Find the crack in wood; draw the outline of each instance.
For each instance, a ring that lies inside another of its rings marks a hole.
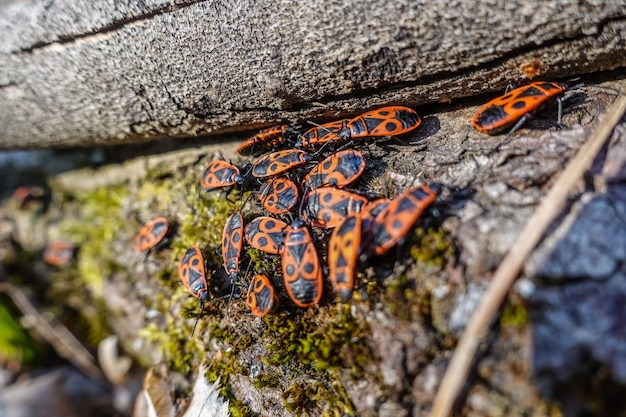
[[[37,50],[43,49],[55,45],[61,45],[74,42],[78,40],[111,32],[119,29],[127,25],[141,21],[148,20],[156,16],[177,11],[197,4],[205,2],[209,0],[193,0],[167,5],[149,12],[115,21],[98,29],[83,33],[76,34],[69,36],[59,36],[57,40],[51,41],[44,41],[38,42],[28,47],[21,48],[13,54],[17,55],[32,53]],[[46,6],[51,6],[52,2]]]

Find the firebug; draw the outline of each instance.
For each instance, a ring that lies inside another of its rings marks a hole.
[[[314,167],[303,179],[303,186],[305,190],[309,190],[325,186],[330,186],[338,188],[342,188],[347,186],[357,180],[364,171],[366,166],[366,162],[364,157],[361,152],[350,149],[345,150],[334,153]]]
[[[392,136],[407,133],[416,128],[421,124],[421,120],[415,111],[409,108],[401,106],[390,106],[367,112],[352,119],[328,123],[311,129],[306,132],[302,135],[298,144],[300,147],[309,148],[331,141],[343,141],[349,139],[357,139],[369,137],[377,137]]]
[[[436,199],[439,193],[439,187],[432,185],[430,186],[422,185],[409,188],[391,200],[388,206],[379,213],[371,224],[371,228],[369,234],[371,241],[369,244],[369,253],[374,253],[377,255],[383,255],[401,240],[405,236],[421,215],[426,208]]]
[[[537,111],[552,100],[557,98],[568,89],[565,84],[553,82],[534,82],[525,86],[517,88],[500,97],[494,99],[485,104],[477,111],[472,120],[472,124],[479,132],[490,134],[496,134],[505,130],[512,126],[510,133],[514,132],[526,122]],[[561,102],[559,98],[559,114],[558,119],[560,124],[561,118]]]
[[[328,248],[328,258],[329,276],[333,289],[345,300],[350,299],[354,285],[354,280],[356,265],[358,260],[361,245],[362,227],[361,213],[351,213],[346,215],[333,231],[330,238]]]
[[[323,285],[323,275],[317,252],[307,227],[301,220],[296,219],[287,230],[285,236],[284,248],[282,252],[281,262],[284,282],[288,295],[295,304],[300,307],[308,307],[316,304],[321,300]]]
[[[191,336],[194,334],[196,326],[204,308],[205,303],[212,299],[208,289],[205,260],[198,246],[191,246],[185,253],[180,260],[178,270],[181,281],[190,294],[199,300],[200,304],[200,311],[192,329]]]
[[[282,125],[262,130],[258,133],[250,138],[240,146],[237,148],[237,153],[241,155],[252,155],[269,150],[275,149],[282,144],[283,140],[282,134],[289,125]]]
[[[204,306],[204,303],[211,300],[208,288],[206,273],[205,260],[198,246],[191,246],[184,254],[180,260],[178,270],[180,279],[185,287],[191,295],[199,299],[202,310]]]
[[[259,190],[258,195],[259,202],[269,213],[276,214],[284,214],[294,209],[298,203],[299,192],[298,188],[294,182],[285,178],[270,178],[267,182],[263,183]]]
[[[251,281],[245,301],[246,305],[250,308],[252,314],[258,317],[262,317],[275,310],[278,306],[278,299],[275,290],[267,276],[259,274],[256,274]]]
[[[222,255],[224,264],[224,268],[227,274],[233,282],[239,276],[239,264],[243,248],[244,221],[241,213],[237,211],[228,218],[223,229],[222,244]]]
[[[270,153],[260,158],[252,167],[252,174],[254,177],[261,178],[276,176],[288,171],[294,168],[305,164],[311,161],[312,157],[302,150],[291,149]]]
[[[284,245],[286,231],[289,227],[288,224],[280,220],[265,216],[261,216],[254,219],[247,224],[245,228],[245,232],[246,240],[250,246],[263,251],[267,253],[276,255],[281,253]]]
[[[154,250],[164,242],[164,239],[168,233],[169,229],[168,221],[163,217],[157,217],[148,222],[140,229],[135,238],[134,249],[137,252]]]
[[[361,210],[368,202],[367,198],[355,193],[340,189],[326,187],[311,190],[304,198],[302,213],[302,219],[312,226],[323,228],[332,228],[336,226],[350,213],[360,212]]]
[[[64,241],[55,241],[50,243],[46,245],[43,256],[44,261],[49,265],[58,266],[62,266],[68,263],[73,259],[76,254],[77,247],[70,242]]]
[[[222,159],[217,159],[210,162],[203,174],[200,183],[203,188],[209,191],[225,187],[230,187],[244,184],[244,176],[240,173],[240,169],[236,166]]]

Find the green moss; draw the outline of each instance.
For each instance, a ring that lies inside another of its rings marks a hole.
[[[182,218],[177,234],[172,243],[172,261],[176,262],[185,251],[192,245],[198,245],[202,251],[209,265],[217,265],[221,263],[221,258],[218,252],[221,247],[223,229],[227,219],[236,209],[232,203],[215,193],[200,193],[196,185],[192,184],[186,198],[188,198],[187,204],[191,208]]]
[[[76,193],[75,198],[80,203],[80,221],[73,220],[62,225],[62,230],[80,249],[78,260],[78,270],[82,281],[89,287],[90,293],[97,297],[101,296],[104,278],[109,276],[115,271],[122,269],[111,250],[110,243],[118,238],[121,231],[127,227],[127,222],[123,217],[120,210],[122,203],[127,196],[128,191],[125,186],[110,186],[89,191]]]
[[[321,371],[338,367],[353,367],[355,372],[359,372],[359,364],[353,362],[354,356],[367,350],[363,339],[368,330],[366,324],[355,319],[350,312],[351,306],[347,304],[337,304],[329,308],[325,317],[315,320],[310,313],[297,318],[291,318],[284,313],[279,313],[264,317],[268,327],[265,337],[272,342],[267,346],[268,350],[275,353],[265,360],[268,365],[279,365],[294,359],[303,365],[311,365],[313,369]]]
[[[522,305],[514,303],[507,303],[504,307],[500,318],[500,322],[502,326],[524,327],[529,324],[530,320],[527,310]]]
[[[281,375],[277,373],[273,372],[269,372],[267,373],[263,373],[254,378],[252,382],[254,386],[259,389],[268,388],[274,388],[280,386],[282,379]]]
[[[26,331],[22,329],[17,320],[4,305],[0,304],[0,361],[5,363],[10,362],[22,364],[31,364],[35,363],[42,352],[41,347],[36,344]]]
[[[296,382],[283,392],[283,404],[288,411],[298,416],[307,415],[307,410],[313,408],[324,409],[322,415],[327,416],[338,416],[355,415],[356,411],[350,401],[342,385],[337,379],[333,379],[329,384],[319,381],[312,380],[306,383]]]
[[[246,252],[250,259],[251,270],[256,271],[280,271],[281,267],[280,256],[269,256],[264,252],[258,249],[253,248],[249,248]]]
[[[154,323],[151,323],[146,327],[140,330],[140,336],[146,340],[155,344],[159,350],[162,356],[172,370],[185,374],[189,373],[199,365],[200,358],[203,356],[204,348],[199,338],[190,338],[190,333],[188,328],[183,327],[177,322],[173,316],[169,315],[165,317],[165,323],[158,326]],[[143,363],[146,367],[151,366],[151,363]],[[146,358],[147,361],[151,361],[151,358]]]
[[[419,227],[415,229],[414,238],[417,243],[410,248],[411,257],[417,262],[419,262],[437,267],[442,267],[447,264],[448,260],[455,256],[455,249],[449,237],[444,230],[429,228],[427,231]]]

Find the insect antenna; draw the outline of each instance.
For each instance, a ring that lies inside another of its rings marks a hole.
[[[198,314],[195,322],[190,335],[190,339],[192,339],[199,320],[202,315],[202,313],[204,310],[204,300],[201,300],[200,303],[200,310]]]

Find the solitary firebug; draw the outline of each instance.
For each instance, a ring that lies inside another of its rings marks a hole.
[[[281,259],[283,276],[286,290],[292,301],[299,307],[308,307],[317,304],[320,300],[322,295],[323,281],[323,275],[318,255],[310,234],[305,224],[297,218],[286,232],[284,246]]]
[[[511,133],[515,131],[520,127],[537,111],[550,101],[557,98],[568,89],[564,84],[553,82],[534,82],[525,86],[517,88],[500,97],[494,99],[485,104],[477,111],[472,120],[472,125],[479,131],[483,133],[494,134],[501,132],[512,126]],[[561,116],[561,103],[559,99],[559,114],[558,118],[560,124]]]
[[[247,224],[245,228],[245,233],[246,239],[249,245],[255,248],[270,254],[278,255],[282,251],[284,244],[286,231],[289,227],[288,224],[280,220],[265,216],[261,216],[254,219]]]
[[[50,265],[57,266],[62,266],[66,264],[71,261],[74,257],[76,253],[76,246],[69,242],[65,241],[55,241],[47,244],[43,254],[43,258],[46,263]]]
[[[322,161],[311,170],[303,179],[303,186],[305,190],[309,190],[325,186],[330,186],[340,188],[345,187],[357,180],[364,171],[366,166],[366,162],[364,157],[361,152],[351,149],[347,149],[334,153]]]
[[[157,217],[148,222],[140,229],[135,238],[134,249],[137,252],[154,250],[155,249],[164,242],[164,239],[168,233],[169,229],[168,221],[163,217]]]
[[[333,231],[329,240],[328,253],[329,278],[335,292],[339,294],[344,301],[350,298],[354,285],[354,278],[361,245],[362,227],[362,221],[360,213],[350,213],[343,219]]]
[[[245,301],[246,305],[250,308],[252,314],[258,317],[262,317],[275,310],[278,306],[278,299],[275,290],[267,276],[258,274],[252,278]]]

